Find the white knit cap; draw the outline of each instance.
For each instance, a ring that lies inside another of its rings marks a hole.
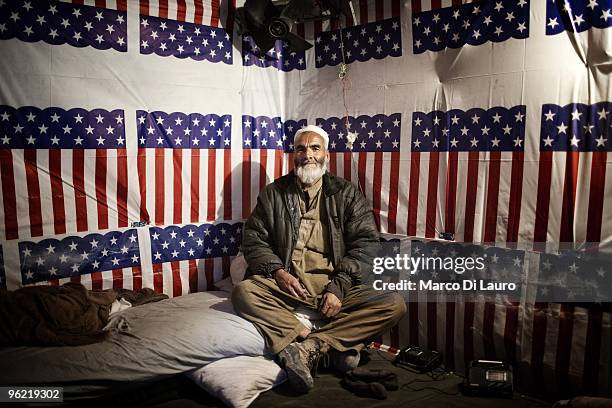
[[[309,125],[300,129],[295,133],[294,140],[294,146],[299,135],[306,132],[311,132],[315,133],[319,135],[323,138],[325,146],[326,151],[327,150],[329,142],[329,138],[328,134],[325,130],[318,126],[314,125]]]

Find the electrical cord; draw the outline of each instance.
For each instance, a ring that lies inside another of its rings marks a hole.
[[[445,365],[446,364],[442,364],[442,365],[426,373],[433,381],[437,381],[438,379],[444,375],[449,374]]]
[[[352,155],[353,149],[353,143],[352,136],[356,134],[350,130],[349,116],[349,109],[347,99],[347,91],[352,87],[350,79],[348,75],[349,68],[346,62],[346,56],[344,44],[344,30],[345,28],[341,19],[339,21],[340,47],[342,61],[339,68],[338,78],[341,82],[342,90],[342,95],[344,111],[344,116],[343,120],[344,124],[344,129],[346,133],[347,143],[347,147],[351,154],[351,168],[357,169],[358,165],[356,158]],[[360,182],[356,184],[362,194],[366,195],[365,191],[364,191]],[[358,173],[356,178],[359,178]]]
[[[406,383],[401,385],[400,388],[416,392],[426,390],[432,390],[446,395],[453,396],[460,394],[460,392],[451,393],[432,387],[411,388],[410,385],[417,383],[431,383],[439,380],[442,376],[451,374],[449,373],[444,363],[442,365],[430,371],[425,373],[430,379],[426,379],[416,378]],[[374,349],[377,355],[387,362],[393,363],[396,357],[390,358],[385,355],[390,354],[389,353],[378,349]]]
[[[430,379],[415,378],[401,385],[399,389],[417,392],[427,390],[431,390],[449,396],[456,396],[461,394],[461,386],[468,383],[467,377],[448,371],[446,365],[442,363],[442,365],[433,370],[425,373]],[[463,378],[463,381],[458,384],[458,390],[453,393],[442,390],[434,387],[428,386],[417,388],[409,387],[416,383],[422,383],[429,384],[438,381],[442,376],[451,374]],[[385,361],[393,363],[396,357],[389,358],[387,355],[392,355],[394,354],[378,349],[373,349],[369,350],[374,352]],[[544,401],[531,397],[527,395],[521,394],[520,398],[542,406],[550,406],[550,404]]]
[[[344,124],[347,140],[348,141],[347,146],[352,154],[353,150],[349,137],[350,130],[349,115],[349,110],[347,100],[347,90],[351,89],[351,82],[348,73],[349,69],[346,60],[346,55],[344,45],[344,30],[345,28],[341,19],[339,19],[339,25],[340,47],[342,61],[339,68],[338,78],[341,82],[342,88],[342,95],[344,110]],[[352,168],[358,168],[358,163],[356,158],[351,154],[351,160]],[[366,195],[361,182],[357,182],[357,186],[362,194]],[[440,237],[441,232],[434,224],[434,229],[436,233],[436,237]],[[357,179],[359,179],[359,175],[357,171]],[[444,226],[443,228],[444,232],[446,230]]]
[[[434,380],[420,380],[416,381],[414,380],[410,382],[405,384],[403,384],[399,389],[417,392],[425,390],[430,390],[449,396],[456,396],[460,394],[459,390],[453,393],[449,392],[433,387],[428,386],[419,388],[415,388],[409,387],[409,384],[416,382],[431,382]]]
[[[427,384],[438,381],[441,377],[450,374],[447,370],[446,366],[444,364],[430,371],[425,373],[430,379],[423,379],[417,378],[410,381],[404,384],[399,388],[415,392],[426,390],[432,390],[445,395],[451,396],[455,396],[460,394],[459,390],[453,393],[442,390],[434,387],[428,386],[423,387],[419,388],[413,388],[409,386],[416,383],[425,383]]]

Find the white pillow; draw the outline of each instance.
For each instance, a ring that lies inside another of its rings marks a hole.
[[[185,374],[192,380],[210,394],[219,399],[229,407],[238,408],[248,407],[260,394],[286,381],[286,373],[274,361],[261,356],[238,356],[221,359]]]
[[[232,283],[235,286],[244,279],[246,271],[248,265],[242,253],[238,253],[240,254],[234,258],[230,265],[230,275]]]

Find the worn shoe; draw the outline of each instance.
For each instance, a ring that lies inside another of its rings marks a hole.
[[[289,345],[278,354],[280,364],[286,371],[290,385],[296,392],[305,393],[313,388],[314,382],[311,371],[315,370],[321,356],[329,351],[329,346],[324,342],[316,338],[308,338],[300,343],[292,343]]]
[[[339,373],[344,374],[348,372],[357,368],[360,361],[360,353],[355,350],[350,350],[342,352],[333,349],[329,352],[331,367],[338,371]]]
[[[363,381],[368,383],[373,382],[377,382],[384,386],[385,389],[389,391],[394,391],[399,388],[397,376],[396,374],[390,371],[382,369],[370,369],[363,367],[359,367],[346,374],[350,380]]]
[[[352,392],[356,395],[360,397],[369,398],[374,398],[382,400],[387,398],[387,391],[383,385],[377,382],[373,382],[369,383],[362,381],[356,380],[352,380],[347,377],[342,380],[341,385],[348,390]]]

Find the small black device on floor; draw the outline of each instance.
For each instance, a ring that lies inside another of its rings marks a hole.
[[[442,354],[437,351],[432,351],[423,349],[417,346],[408,346],[401,349],[401,350],[394,360],[393,364],[403,368],[407,368],[422,373],[429,372],[439,367],[442,363]]]
[[[505,397],[512,397],[513,393],[513,371],[511,365],[502,361],[480,360],[473,360],[468,364],[467,371],[467,381],[461,385],[461,391],[467,395],[482,396]]]

